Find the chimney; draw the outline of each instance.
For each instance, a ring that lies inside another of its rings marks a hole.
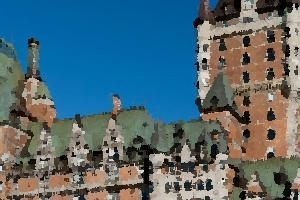
[[[38,76],[39,72],[38,74],[39,62],[38,64],[39,58],[39,40],[38,42],[35,38],[32,38],[28,39],[28,53],[27,57],[28,61],[27,74],[27,76],[31,77],[35,77]]]
[[[199,12],[198,16],[199,14],[200,19],[205,20],[203,21],[208,21],[211,17],[212,19],[212,11],[209,5],[209,0],[201,0],[200,3]]]

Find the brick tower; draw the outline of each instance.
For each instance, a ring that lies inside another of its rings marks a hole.
[[[219,0],[215,8],[211,9],[207,0],[203,0],[200,5],[199,14],[194,22],[194,26],[197,30],[197,65],[198,79],[197,83],[198,93],[196,103],[203,119],[208,120],[218,119],[228,132],[228,153],[230,158],[242,158],[242,160],[262,160],[274,157],[289,157],[298,155],[299,151],[298,123],[299,117],[299,98],[300,80],[298,74],[299,55],[298,50],[300,45],[299,32],[300,12],[298,2],[292,1],[237,0]]]

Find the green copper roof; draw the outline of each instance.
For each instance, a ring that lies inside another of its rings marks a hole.
[[[212,85],[203,102],[203,108],[206,109],[211,107],[212,105],[211,101],[215,96],[218,100],[217,103],[217,107],[224,107],[227,105],[232,106],[233,102],[234,95],[233,90],[229,83],[228,78],[226,75],[221,72],[214,78],[214,81]]]

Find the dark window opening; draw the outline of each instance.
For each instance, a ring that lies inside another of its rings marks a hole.
[[[219,101],[219,99],[215,96],[214,95],[210,101],[211,104],[215,106],[217,106]]]
[[[273,12],[268,12],[268,17],[272,17],[273,16]]]
[[[267,33],[267,39],[268,43],[276,42],[275,41],[275,35],[274,31],[268,30]]]
[[[246,195],[247,197],[247,195],[246,191],[242,191],[239,195],[239,198],[242,200],[247,199]]]
[[[247,72],[243,72],[243,79],[244,83],[249,83],[250,79],[249,73]]]
[[[273,129],[269,129],[267,133],[267,139],[269,140],[273,140],[275,138],[276,134],[276,133]]]
[[[167,194],[171,191],[170,190],[172,187],[169,183],[168,181],[165,185],[165,191]]]
[[[285,76],[289,76],[289,71],[290,73],[289,67],[288,63],[287,65],[286,63],[284,66],[284,74]]]
[[[267,119],[268,121],[272,121],[276,119],[274,112],[271,107],[267,114]]]
[[[267,75],[266,79],[269,80],[269,81],[274,79],[275,75],[273,68],[271,68],[267,70]]]
[[[294,55],[297,56],[298,54],[298,52],[299,48],[297,47],[295,47],[294,51]]]
[[[249,111],[245,111],[243,117],[244,123],[247,124],[251,123],[250,116],[250,115]]]
[[[297,4],[296,2],[295,5],[296,10],[298,10],[299,6],[298,2]]]
[[[227,50],[225,43],[225,40],[224,39],[220,39],[219,46],[219,51],[222,51]]]
[[[249,96],[244,96],[243,103],[244,106],[249,107],[250,103],[251,103],[250,98]]]
[[[249,36],[245,36],[243,39],[243,43],[244,47],[246,47],[250,46],[250,37]]]
[[[243,60],[242,64],[245,65],[249,64],[250,62],[250,58],[248,54],[249,53],[245,53],[244,55],[243,53]]]
[[[202,68],[203,70],[207,70],[208,68],[208,62],[206,58],[203,58],[202,61]]]
[[[290,28],[289,27],[285,27],[284,29],[285,35],[285,37],[291,37],[290,32]]]
[[[199,188],[197,189],[201,191],[202,190],[204,190],[204,183],[201,179],[197,186]]]
[[[246,149],[243,147],[241,147],[242,153],[246,153]]]
[[[226,60],[224,58],[220,57],[219,60],[219,66],[218,67],[220,70],[226,67]]]
[[[191,187],[192,187],[190,182],[186,181],[184,184],[185,191],[191,191]]]
[[[285,47],[284,54],[285,52],[285,57],[289,57],[290,55],[290,47],[291,46],[287,45]]]
[[[203,51],[206,52],[207,52],[209,45],[208,44],[204,44],[203,47]]]
[[[248,23],[253,22],[253,18],[249,17],[243,17],[243,23]]]
[[[208,191],[213,189],[212,180],[210,179],[208,179],[206,183],[206,190]]]
[[[280,6],[278,9],[278,16],[280,17],[284,16],[285,13],[284,8],[285,10],[285,6]]]
[[[267,51],[267,61],[274,61],[275,59],[275,50],[274,52],[273,48],[268,48]]]
[[[216,160],[216,156],[219,154],[219,150],[217,145],[215,144],[214,143],[211,147],[211,154],[210,155],[212,159]]]
[[[268,152],[267,157],[267,159],[271,159],[271,158],[275,157],[274,152]]]
[[[180,187],[179,182],[174,182],[174,187],[175,191],[180,191]]]
[[[295,70],[294,71],[295,75],[298,75],[298,65],[297,65]]]
[[[229,24],[227,20],[223,21],[223,26],[228,27]]]
[[[250,137],[250,133],[249,129],[245,129],[243,132],[243,136],[246,138],[249,138]]]

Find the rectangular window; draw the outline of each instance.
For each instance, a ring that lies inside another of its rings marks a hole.
[[[202,69],[204,70],[208,70],[208,62],[206,58],[203,58],[202,61]]]
[[[228,27],[229,24],[227,20],[223,21],[223,26]]]
[[[275,76],[275,74],[273,68],[271,68],[267,70],[267,77],[266,77],[268,81],[273,80]]]
[[[219,46],[219,51],[222,51],[227,50],[225,43],[225,40],[224,39],[220,39]]]
[[[298,56],[298,52],[299,48],[297,47],[295,47],[294,51],[294,55],[297,56]]]
[[[268,102],[272,102],[274,99],[274,94],[270,93],[268,93]]]
[[[250,37],[249,36],[245,36],[243,39],[243,43],[244,47],[246,47],[250,46]]]
[[[204,44],[203,47],[203,51],[205,52],[209,51],[208,50],[209,45],[208,44]]]
[[[247,72],[243,72],[243,79],[244,83],[249,83],[250,79],[249,73]]]
[[[268,43],[276,42],[275,41],[275,35],[274,31],[268,30],[267,33],[267,39]]]
[[[268,48],[267,51],[267,61],[274,61],[275,59],[275,50],[274,52],[273,48]]]

